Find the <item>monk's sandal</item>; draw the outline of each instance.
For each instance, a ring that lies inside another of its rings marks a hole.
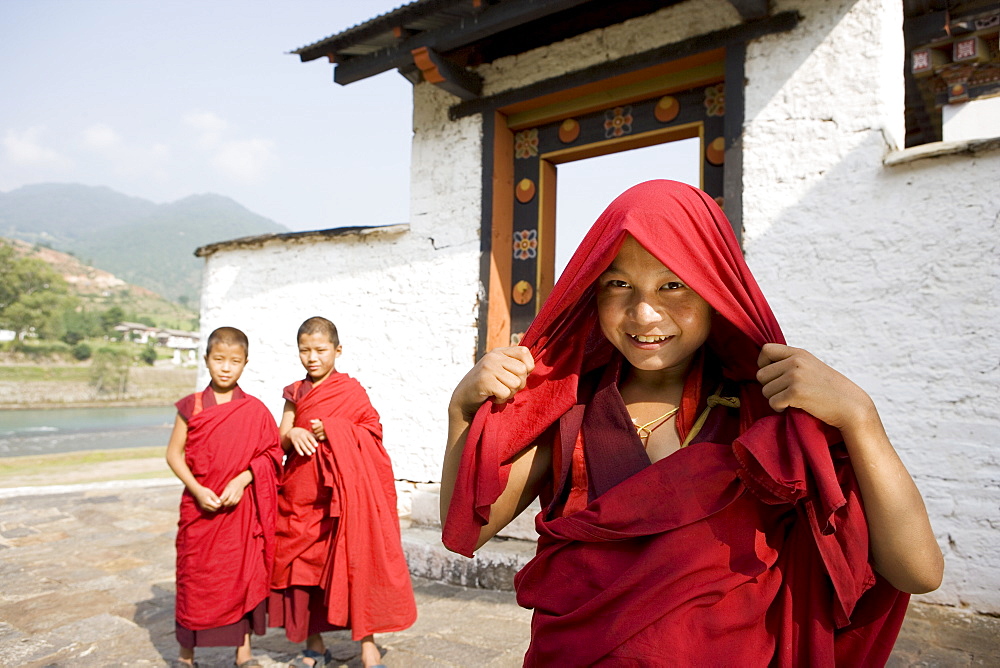
[[[334,659],[328,648],[323,654],[312,650],[306,649],[301,651],[299,655],[288,664],[288,668],[322,668],[333,663]],[[306,658],[312,659],[314,663],[310,664],[305,661]]]

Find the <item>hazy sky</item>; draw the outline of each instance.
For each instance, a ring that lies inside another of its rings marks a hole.
[[[324,59],[305,63],[286,53],[396,8],[403,2],[387,0],[0,0],[0,191],[7,192],[26,184],[56,182],[107,186],[122,193],[165,203],[205,191],[225,195],[293,230],[407,221],[412,86],[394,71],[344,87],[332,83],[333,66]]]
[[[345,87],[332,83],[333,67],[325,59],[304,63],[289,52],[398,7],[397,0],[0,0],[0,192],[40,182],[68,182],[107,186],[123,193],[165,203],[205,191],[225,195],[293,230],[396,223],[408,221],[412,88],[395,70]],[[697,184],[698,142],[686,141],[561,166],[559,186],[559,267],[603,208],[626,187],[649,178],[673,178]]]

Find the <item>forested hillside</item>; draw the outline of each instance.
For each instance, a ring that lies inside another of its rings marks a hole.
[[[201,286],[202,260],[193,256],[194,249],[205,244],[258,234],[286,232],[286,228],[247,209],[229,198],[212,194],[194,195],[172,203],[158,204],[118,193],[108,188],[68,184],[37,184],[0,194],[0,235],[70,253],[85,263],[109,272],[129,283],[147,288],[171,300],[196,308]]]

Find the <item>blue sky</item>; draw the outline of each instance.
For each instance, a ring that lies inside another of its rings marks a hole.
[[[98,185],[157,202],[170,202],[193,194],[211,192],[225,195],[293,230],[407,221],[412,104],[410,84],[394,71],[344,87],[332,83],[333,66],[324,60],[305,63],[286,53],[390,10],[402,3],[385,0],[0,0],[0,191],[8,192],[25,184],[59,182]]]

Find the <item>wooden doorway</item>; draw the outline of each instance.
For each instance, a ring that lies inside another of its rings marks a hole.
[[[492,173],[489,262],[483,272],[489,289],[484,349],[518,343],[555,283],[557,269],[559,166],[616,154],[628,161],[628,151],[646,149],[668,150],[671,143],[696,144],[695,184],[722,203],[725,145],[724,128],[725,100],[723,49],[643,71],[609,79],[496,111],[492,119]],[[634,182],[656,178],[677,178],[653,168],[648,175]],[[587,229],[597,216],[583,223]]]

